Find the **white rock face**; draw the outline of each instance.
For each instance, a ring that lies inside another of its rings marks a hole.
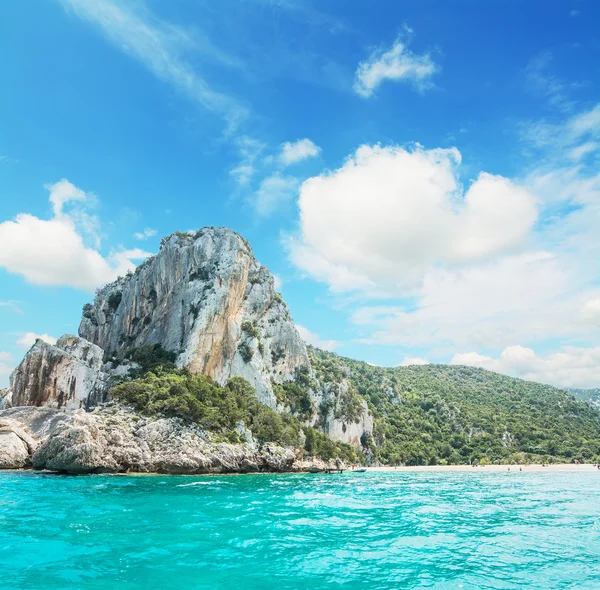
[[[34,452],[37,446],[35,439],[16,421],[7,419],[0,419],[0,469],[19,469],[30,465],[30,454]]]
[[[167,350],[177,353],[177,365],[193,372],[206,374],[222,385],[230,376],[243,376],[255,387],[259,400],[272,407],[277,406],[270,381],[281,382],[293,379],[296,368],[309,364],[306,348],[296,329],[285,304],[275,290],[272,274],[254,258],[247,242],[236,233],[226,228],[205,228],[195,235],[175,234],[165,239],[158,254],[139,267],[134,274],[110,284],[98,293],[93,305],[87,306],[79,330],[80,336],[98,345],[111,355],[122,357],[127,351],[146,343],[159,344]]]
[[[313,424],[319,421],[323,424],[323,431],[333,440],[343,442],[356,447],[361,447],[361,439],[364,434],[371,434],[373,430],[373,418],[369,411],[365,400],[361,400],[359,408],[352,412],[352,416],[346,416],[347,412],[344,406],[344,400],[349,391],[349,381],[344,378],[337,384],[324,384],[316,380],[317,388],[312,393],[313,404],[318,408],[324,407],[328,408],[325,416],[314,416]]]
[[[18,469],[27,466],[29,459],[29,453],[26,445],[15,433],[6,429],[0,428],[0,469]]]
[[[361,446],[361,439],[364,434],[371,434],[373,430],[373,419],[368,410],[367,403],[363,400],[362,405],[362,410],[359,416],[356,420],[344,420],[333,417],[326,421],[325,433],[334,440],[347,443],[357,447]]]
[[[123,472],[190,474],[201,473],[255,472],[259,471],[284,472],[333,467],[319,459],[304,461],[298,451],[269,443],[259,448],[253,443],[237,444],[215,443],[199,428],[174,418],[142,417],[125,408],[110,405],[98,407],[91,412],[81,410],[62,412],[48,408],[22,407],[0,412],[0,468],[32,467],[71,473]]]
[[[97,346],[79,337],[66,335],[60,338],[54,347],[39,338],[25,356],[22,362],[13,372],[10,377],[11,405],[16,406],[49,406],[61,409],[86,407],[102,401],[107,385],[107,376],[101,371],[103,351]]]

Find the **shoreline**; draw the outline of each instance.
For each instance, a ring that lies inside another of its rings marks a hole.
[[[497,472],[589,472],[596,472],[600,473],[600,470],[592,464],[547,464],[543,467],[542,464],[512,464],[476,466],[466,465],[456,465],[414,466],[391,466],[367,467],[367,472],[438,472],[442,473],[447,472],[463,472],[474,473]]]
[[[408,473],[412,472],[431,473],[499,473],[503,472],[528,473],[533,472],[540,473],[575,472],[580,473],[584,472],[600,474],[600,470],[593,464],[547,464],[543,466],[539,464],[505,464],[503,465],[490,465],[474,467],[470,465],[399,466],[360,467],[344,469],[342,473]],[[263,475],[325,475],[325,472],[296,471],[264,471],[232,472],[186,473],[138,472],[106,472],[74,474],[42,469],[22,468],[20,469],[1,469],[0,473],[33,473],[50,475],[79,477],[89,475],[103,475],[124,477],[131,476],[135,477],[160,476],[207,477],[224,476]],[[356,471],[364,469],[367,471]]]

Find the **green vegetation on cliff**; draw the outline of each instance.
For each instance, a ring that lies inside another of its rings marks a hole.
[[[551,387],[465,366],[429,365],[388,368],[374,366],[309,347],[309,355],[317,377],[322,383],[337,383],[346,378],[350,384],[350,396],[359,395],[366,399],[375,420],[374,432],[362,442],[382,463],[418,465],[481,462],[552,462],[581,460],[590,461],[600,460],[600,413],[587,404],[577,401],[567,392]],[[356,401],[350,398],[348,404],[351,408]]]
[[[258,401],[253,387],[241,377],[230,378],[222,388],[209,377],[171,368],[169,360],[165,358],[167,369],[155,364],[156,352],[149,351],[141,357],[153,368],[140,378],[115,385],[109,393],[113,399],[135,407],[141,414],[177,417],[195,422],[218,438],[233,443],[243,442],[235,427],[241,423],[252,432],[254,439],[260,443],[272,442],[295,448],[303,448],[306,456],[316,456],[326,460],[339,458],[351,463],[359,463],[365,460],[362,453],[349,445],[333,441],[324,434],[300,423],[298,419],[288,414],[280,414]]]

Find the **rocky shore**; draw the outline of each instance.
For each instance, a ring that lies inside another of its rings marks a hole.
[[[189,474],[318,471],[336,466],[317,459],[304,460],[300,452],[273,444],[257,445],[240,423],[240,434],[248,441],[242,444],[233,444],[215,441],[213,436],[179,419],[141,416],[126,408],[115,404],[108,404],[87,412],[82,410],[62,411],[46,407],[17,407],[0,411],[0,469],[42,469],[71,474],[102,473],[144,473]]]

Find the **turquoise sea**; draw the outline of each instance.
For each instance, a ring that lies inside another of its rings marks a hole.
[[[377,473],[330,475],[260,475],[208,477],[60,476],[28,472],[0,472],[0,589],[152,589],[157,588],[263,589],[356,588],[517,589],[600,588],[600,473],[512,473]]]

